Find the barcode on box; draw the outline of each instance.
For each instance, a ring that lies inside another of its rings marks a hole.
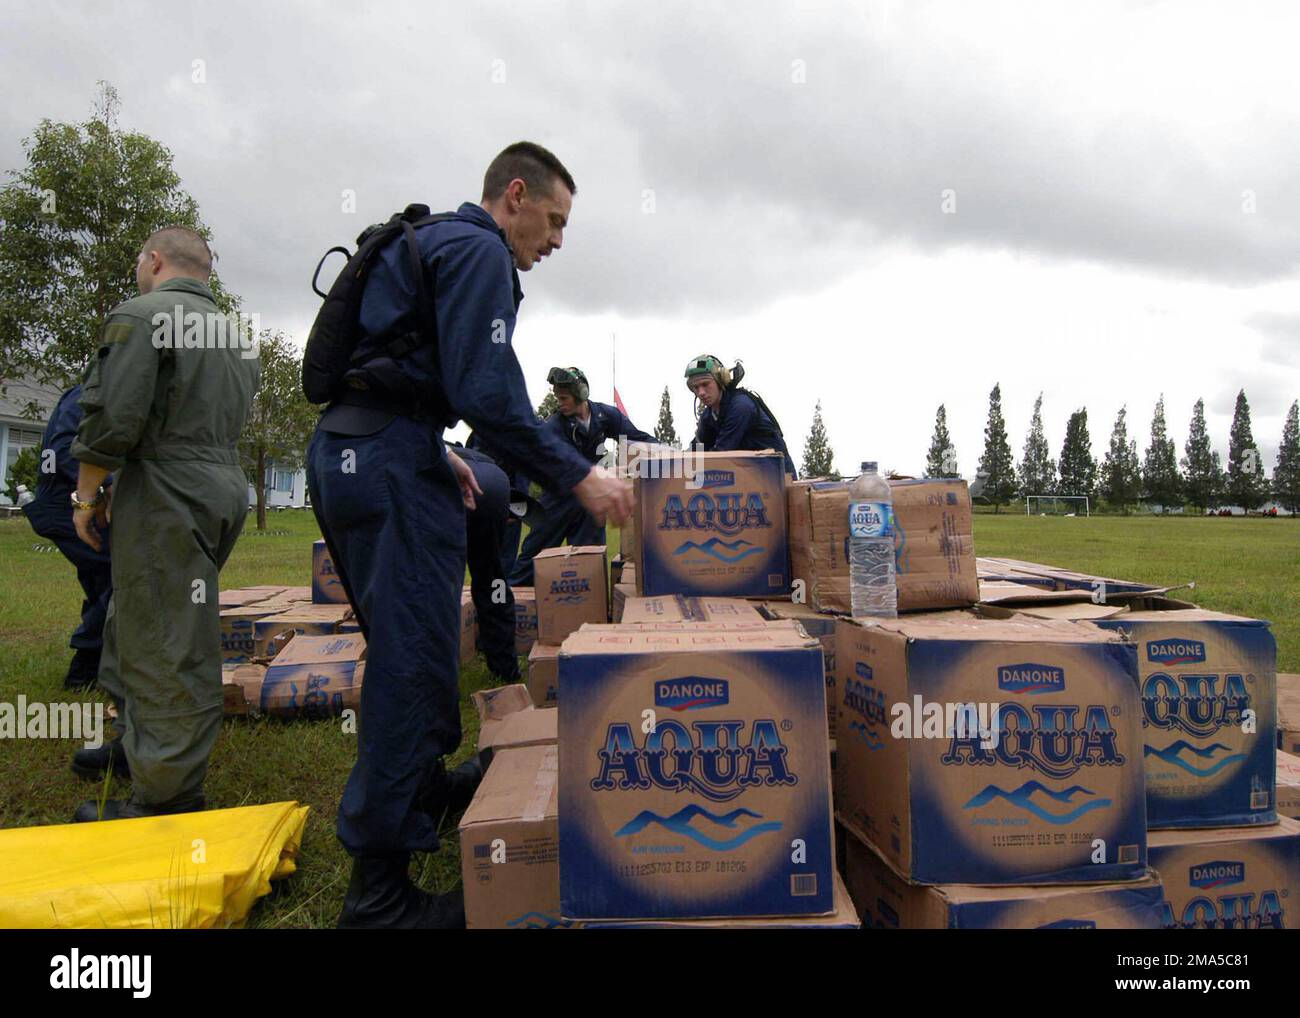
[[[1263,790],[1252,791],[1250,801],[1250,808],[1253,810],[1263,810],[1269,808],[1271,796],[1267,789]]]
[[[1119,849],[1119,862],[1121,865],[1126,864],[1136,864],[1139,860],[1139,846],[1135,844],[1130,845],[1121,845]]]
[[[807,874],[792,874],[791,879],[791,896],[815,896],[817,892],[817,874],[812,872]]]
[[[769,588],[784,588],[784,574],[768,574],[767,581]]]

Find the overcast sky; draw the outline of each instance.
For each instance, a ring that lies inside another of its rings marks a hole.
[[[746,361],[746,383],[767,398],[799,459],[818,399],[841,471],[868,457],[908,474],[921,472],[938,404],[945,403],[961,472],[972,477],[982,448],[989,390],[1000,381],[1011,447],[1019,460],[1035,396],[1043,391],[1047,439],[1058,454],[1070,412],[1084,405],[1099,460],[1121,404],[1142,454],[1160,393],[1181,455],[1194,400],[1204,397],[1212,440],[1225,459],[1235,393],[1246,388],[1257,442],[1271,473],[1287,407],[1300,396],[1300,130],[1300,8],[1279,3],[701,3],[224,3],[218,4],[29,3],[0,13],[0,169],[22,165],[22,142],[41,119],[86,120],[100,78],[119,89],[122,126],[162,140],[212,231],[223,280],[263,322],[303,341],[318,304],[307,283],[320,254],[413,200],[443,209],[478,197],[485,165],[506,143],[525,138],[547,145],[570,167],[579,187],[563,249],[527,275],[515,346],[537,403],[552,363],[585,367],[596,399],[610,400],[612,336],[617,336],[617,385],[634,422],[652,431],[665,383],[682,437],[693,431],[683,366],[700,351]]]

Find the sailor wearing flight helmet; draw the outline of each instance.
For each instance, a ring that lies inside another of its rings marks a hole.
[[[578,367],[552,367],[547,377],[557,401],[558,409],[543,425],[594,465],[604,456],[606,439],[617,443],[621,435],[629,442],[656,443],[654,436],[639,430],[617,407],[589,400],[589,381]],[[596,522],[569,492],[546,491],[540,500],[541,509],[522,545],[516,567],[510,579],[511,586],[530,586],[534,583],[533,559],[540,551],[567,543],[571,545],[605,545],[605,526]]]
[[[706,451],[723,451],[775,449],[784,455],[786,473],[797,476],[793,461],[786,446],[780,426],[760,396],[738,386],[744,375],[743,366],[739,361],[731,371],[724,367],[720,359],[712,355],[703,354],[692,359],[686,367],[685,375],[688,387],[702,405],[697,411],[697,427],[694,444]]]

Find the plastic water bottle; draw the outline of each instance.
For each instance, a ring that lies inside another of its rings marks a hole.
[[[851,611],[853,617],[897,618],[897,595],[895,572],[894,526],[891,491],[887,481],[879,475],[876,461],[866,461],[861,464],[862,473],[849,487],[849,559],[851,583]]]

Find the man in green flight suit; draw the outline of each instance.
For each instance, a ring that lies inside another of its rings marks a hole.
[[[71,453],[80,462],[77,488],[72,497],[76,530],[89,545],[99,547],[96,522],[112,519],[114,593],[108,609],[99,684],[117,703],[121,737],[75,755],[74,770],[86,777],[109,768],[131,775],[133,786],[128,800],[83,803],[73,819],[87,821],[187,812],[204,808],[202,785],[222,718],[218,572],[234,546],[248,512],[248,483],[238,461],[237,442],[261,377],[256,338],[219,312],[208,285],[213,257],[204,239],[192,230],[173,226],[157,230],[146,242],[137,261],[136,280],[141,295],[114,308],[106,318],[98,351],[87,373],[81,403],[84,413]],[[109,472],[115,473],[110,496],[101,485]]]

